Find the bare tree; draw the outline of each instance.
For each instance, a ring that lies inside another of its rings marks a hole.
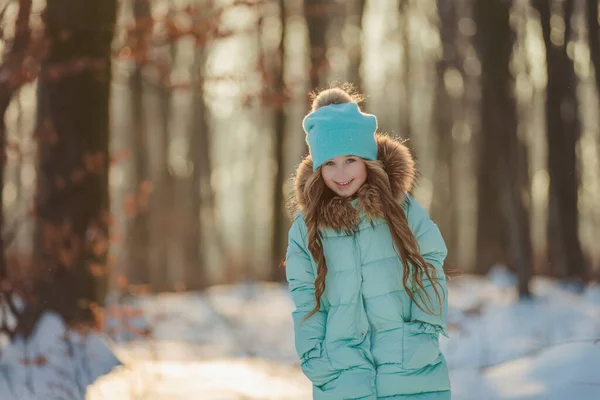
[[[548,260],[553,265],[558,276],[579,281],[586,279],[586,268],[578,232],[578,191],[580,179],[577,165],[576,148],[581,130],[578,115],[576,88],[577,82],[573,63],[567,53],[567,46],[570,40],[572,31],[571,23],[574,9],[574,0],[566,0],[560,3],[560,10],[564,24],[564,34],[560,37],[551,36],[551,18],[553,14],[550,0],[535,0],[534,5],[539,12],[546,52],[548,82],[546,90],[546,126],[548,149],[548,169],[550,180],[549,194],[548,239]]]
[[[276,170],[275,179],[273,183],[273,198],[272,261],[273,267],[271,275],[271,279],[275,281],[281,281],[285,280],[285,270],[280,262],[284,260],[286,245],[285,236],[285,228],[284,223],[286,219],[284,202],[285,204],[283,189],[285,176],[284,153],[284,140],[286,131],[285,92],[285,59],[286,55],[285,46],[287,24],[286,23],[286,11],[285,0],[279,0],[279,4],[281,31],[281,35],[278,50],[277,64],[275,68],[274,90],[278,100],[275,104],[275,115],[274,126],[275,130],[274,147],[273,151]]]
[[[500,0],[478,0],[475,5],[475,11],[478,33],[478,44],[482,66],[481,85],[482,89],[480,151],[479,165],[478,263],[504,262],[515,267],[519,278],[519,294],[523,297],[530,296],[529,283],[531,276],[532,253],[528,211],[521,194],[520,164],[526,161],[521,158],[520,145],[517,133],[517,118],[513,79],[509,66],[515,37],[509,22],[511,3]]]
[[[53,310],[59,313],[68,324],[94,324],[93,304],[103,305],[106,288],[109,214],[108,210],[108,168],[109,106],[111,71],[111,45],[116,21],[116,1],[102,1],[52,0],[47,3],[45,15],[46,37],[50,44],[47,56],[43,61],[38,86],[38,151],[39,159],[36,203],[37,229],[35,240],[36,269],[35,298],[29,300],[17,330],[26,335],[30,333],[39,317],[46,310]]]
[[[175,206],[175,193],[176,187],[174,178],[169,167],[169,151],[172,138],[171,131],[171,109],[172,91],[169,78],[172,64],[175,58],[176,48],[175,43],[169,43],[169,57],[158,62],[160,74],[157,90],[160,104],[160,138],[161,142],[159,160],[160,165],[158,181],[156,185],[156,200],[151,203],[152,214],[156,226],[152,229],[153,241],[157,254],[156,259],[157,263],[155,273],[152,278],[153,281],[167,283],[169,266],[169,251],[174,239],[171,235],[165,235],[164,233],[174,228],[173,223],[179,221]]]
[[[19,9],[15,24],[15,36],[9,52],[4,55],[0,70],[5,77],[10,75],[11,79],[4,79],[0,85],[0,153],[3,157],[0,161],[0,193],[3,194],[6,162],[5,164],[7,148],[5,115],[14,95],[24,82],[23,62],[31,41],[31,33],[29,22],[32,4],[31,0],[19,0]],[[7,229],[5,221],[3,198],[0,194],[0,313],[3,318],[0,322],[0,335],[5,334],[12,338],[14,334],[14,330],[8,323],[9,310],[15,317],[20,315],[15,305],[13,295],[13,286],[9,281],[9,275],[6,254],[6,247],[5,236]],[[0,12],[0,21],[4,19],[9,3],[8,2]]]
[[[189,143],[190,155],[193,167],[191,176],[189,181],[191,197],[188,203],[190,216],[186,231],[188,235],[186,242],[185,275],[185,285],[191,289],[199,289],[207,285],[206,276],[204,250],[205,246],[202,236],[204,219],[201,219],[201,212],[203,207],[210,207],[209,203],[212,191],[210,184],[210,143],[207,120],[206,121],[207,111],[204,101],[204,50],[200,47],[195,50],[193,70],[193,117]]]
[[[127,236],[129,257],[128,262],[128,280],[134,284],[151,284],[149,259],[148,255],[149,234],[149,218],[147,212],[139,200],[139,185],[149,179],[148,172],[148,150],[146,140],[146,115],[143,110],[144,88],[143,74],[144,68],[148,61],[148,44],[152,30],[153,24],[151,16],[151,4],[149,0],[133,0],[133,7],[134,25],[129,37],[131,41],[135,62],[135,67],[130,80],[132,115],[132,125],[131,148],[135,149],[133,156],[133,180],[135,184],[133,198],[134,215],[129,227]]]
[[[600,97],[600,29],[598,17],[598,0],[586,0],[586,14],[588,33],[588,42],[590,50],[590,56],[594,67],[596,88]]]
[[[459,41],[457,8],[455,2],[437,0],[438,10],[439,28],[442,45],[442,56],[436,67],[437,83],[435,101],[435,124],[437,135],[436,171],[434,175],[434,201],[432,205],[432,212],[436,217],[439,226],[446,239],[449,252],[446,265],[455,265],[456,234],[457,236],[454,208],[457,200],[454,173],[454,149],[453,129],[456,124],[460,124],[464,117],[461,93],[449,93],[449,88],[446,84],[446,77],[450,76],[457,80],[456,74],[460,74],[460,80],[464,75],[462,66]]]
[[[503,129],[516,130],[516,118],[513,113],[514,104],[494,104],[495,99],[504,95],[508,89],[502,86],[510,84],[503,68],[508,68],[508,55],[512,48],[512,34],[505,28],[503,19],[507,11],[495,17],[492,13],[501,7],[497,2],[475,1],[474,14],[476,20],[478,45],[483,70],[481,78],[482,94],[481,115],[482,113],[481,131],[477,138],[477,194],[478,200],[477,221],[477,245],[476,268],[479,273],[486,273],[493,264],[501,262],[509,263],[508,239],[509,235],[500,204],[500,195],[497,176],[498,170],[497,135],[494,130]],[[503,113],[508,113],[509,119],[505,121]],[[491,49],[494,44],[503,47]],[[510,97],[499,100],[511,101]],[[500,107],[509,107],[508,111]],[[504,8],[511,7],[507,3]]]
[[[210,231],[213,235],[218,248],[222,251],[221,237],[215,214],[214,192],[211,185],[212,162],[211,157],[211,141],[210,128],[208,122],[208,111],[205,101],[205,81],[206,77],[205,66],[205,49],[212,37],[208,35],[197,43],[195,50],[192,68],[193,117],[189,139],[190,157],[193,166],[190,182],[190,222],[186,244],[186,262],[185,279],[186,287],[197,290],[208,286],[205,252],[207,248],[207,241],[202,232]],[[206,28],[208,32],[218,32],[218,20],[210,19],[204,24],[213,24]],[[204,23],[197,20],[197,24]]]
[[[400,17],[402,22],[402,36],[403,58],[403,76],[404,80],[403,84],[404,88],[403,115],[404,119],[402,122],[403,136],[407,138],[411,137],[412,125],[412,114],[411,75],[411,50],[410,27],[410,11],[411,7],[410,0],[399,0],[398,4]]]
[[[349,59],[350,59],[348,76],[350,81],[359,91],[363,92],[364,88],[363,80],[360,71],[363,60],[363,49],[360,35],[354,39],[358,41],[357,43],[349,49]],[[366,0],[354,0],[348,4],[353,7],[348,19],[357,27],[358,32],[362,33],[363,27],[363,20]]]
[[[588,43],[590,51],[590,55],[591,61],[594,67],[596,89],[598,97],[600,98],[600,29],[598,17],[598,0],[586,0],[586,13],[588,33]],[[598,153],[600,156],[600,145],[598,148]]]
[[[329,21],[329,11],[332,5],[332,0],[304,0],[304,13],[306,21],[309,38],[310,68],[310,74],[311,90],[317,89],[323,85],[327,62],[327,33]]]

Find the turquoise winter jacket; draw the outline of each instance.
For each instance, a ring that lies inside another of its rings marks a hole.
[[[318,400],[366,399],[450,400],[450,384],[447,363],[439,348],[439,334],[446,335],[447,299],[446,279],[442,267],[448,251],[439,230],[422,207],[408,193],[414,181],[414,164],[409,152],[403,145],[385,136],[378,136],[378,157],[389,177],[393,194],[403,205],[409,226],[416,238],[423,258],[435,268],[440,285],[436,285],[444,301],[438,316],[427,314],[411,301],[402,284],[403,270],[375,188],[366,183],[359,191],[358,198],[352,201],[337,196],[323,206],[320,217],[323,248],[328,268],[325,292],[321,298],[320,311],[303,321],[315,305],[314,281],[317,274],[317,266],[308,249],[306,225],[304,221],[304,184],[313,171],[309,155],[299,166],[296,176],[296,214],[290,230],[286,260],[286,274],[295,308],[292,314],[295,332],[295,345],[303,372],[313,384],[313,399]],[[437,300],[431,283],[425,278],[423,284],[437,307]]]

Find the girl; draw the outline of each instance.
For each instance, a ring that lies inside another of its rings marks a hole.
[[[312,110],[302,121],[310,153],[299,165],[295,176],[294,220],[290,230],[286,262],[286,274],[295,309],[292,314],[295,332],[295,345],[304,374],[312,381],[314,400],[370,399],[450,400],[450,383],[446,360],[439,350],[439,333],[445,335],[447,304],[446,280],[442,267],[447,250],[440,232],[426,212],[410,195],[415,178],[414,162],[407,148],[393,139],[376,133],[377,123],[375,116],[360,112],[357,95],[339,88],[331,88],[320,93],[313,99]]]

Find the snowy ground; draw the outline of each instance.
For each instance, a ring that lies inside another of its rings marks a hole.
[[[209,400],[251,399],[310,400],[310,384],[300,371],[294,349],[290,315],[292,304],[284,285],[255,284],[213,288],[204,294],[164,294],[120,300],[119,309],[125,311],[126,317],[113,316],[108,326],[110,333],[118,342],[111,347],[124,365],[115,368],[113,372],[94,381],[101,373],[88,373],[89,389],[85,400],[119,399],[126,400],[204,399]],[[539,278],[533,282],[534,300],[523,304],[515,301],[512,277],[498,268],[487,280],[469,276],[454,279],[450,285],[450,339],[441,338],[441,345],[450,365],[454,400],[542,399],[547,400],[600,400],[600,286],[589,286],[583,295],[574,294],[555,281]],[[5,351],[0,359],[0,398],[4,400],[1,373],[7,367]]]

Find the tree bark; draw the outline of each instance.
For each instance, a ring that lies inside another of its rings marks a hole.
[[[562,3],[565,28],[561,43],[553,43],[551,39],[551,5],[549,0],[537,0],[533,3],[539,12],[546,51],[548,79],[546,93],[546,124],[548,148],[548,170],[550,179],[549,196],[548,243],[548,259],[559,277],[582,282],[586,277],[586,268],[578,232],[578,201],[579,175],[576,156],[576,148],[580,135],[581,127],[579,122],[576,89],[577,81],[573,63],[567,55],[567,47],[571,34],[571,18],[573,14],[574,0],[566,0]]]
[[[84,2],[76,0],[48,0],[45,14],[46,34],[50,44],[49,53],[43,62],[38,87],[38,151],[39,159],[36,201],[37,229],[35,240],[38,276],[35,286],[35,299],[29,302],[18,326],[19,332],[28,336],[39,317],[46,310],[56,311],[69,324],[94,324],[93,304],[103,305],[106,289],[108,230],[109,105],[111,76],[111,46],[116,20],[116,0],[91,0]]]

